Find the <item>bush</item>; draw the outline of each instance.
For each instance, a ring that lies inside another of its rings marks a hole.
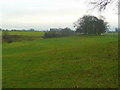
[[[56,31],[50,31],[45,33],[43,37],[44,38],[55,38],[62,37],[75,35],[75,32],[73,31],[69,28],[65,28],[63,29],[56,29]]]
[[[2,39],[6,41],[4,42],[12,43],[13,41],[12,42],[11,37],[8,33],[8,31],[3,31],[2,34]]]
[[[3,42],[11,43],[17,41],[22,37],[18,35],[9,35],[8,31],[4,31],[3,30],[2,35]]]
[[[70,36],[75,35],[75,32],[69,29],[70,28],[66,28],[61,31],[63,37],[64,36]]]
[[[53,37],[57,38],[62,36],[61,33],[62,32],[47,32],[45,33],[43,38],[55,38]]]
[[[2,35],[3,42],[4,41],[8,43],[11,43],[15,41],[18,41],[20,37],[21,36],[15,35]]]

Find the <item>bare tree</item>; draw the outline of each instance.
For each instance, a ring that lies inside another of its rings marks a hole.
[[[119,3],[120,1],[118,0],[90,0],[90,3],[88,4],[93,5],[92,9],[89,10],[92,10],[98,8],[99,10],[100,11],[105,10],[107,6],[111,5],[111,4],[115,3],[117,8],[118,8]]]

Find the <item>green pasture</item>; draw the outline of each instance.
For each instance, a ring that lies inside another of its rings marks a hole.
[[[30,36],[43,36],[45,32],[32,31],[8,31],[6,32],[10,35],[17,35]],[[4,33],[4,32],[3,31],[3,33]]]
[[[9,43],[3,43],[3,53],[2,51],[3,57],[2,61],[3,63],[3,88],[114,88],[118,87],[118,38],[117,34],[106,34],[102,36],[76,36],[60,38],[45,39],[30,41],[25,41]],[[35,36],[38,32],[34,32]],[[28,32],[23,32],[24,34]],[[33,33],[28,33],[33,35]]]
[[[6,35],[11,36],[7,39],[8,41],[11,40],[13,42],[26,41],[38,40],[42,39],[42,35],[43,37],[45,32],[31,31],[2,31],[1,33],[2,35]],[[2,41],[3,43],[7,42],[4,38]]]

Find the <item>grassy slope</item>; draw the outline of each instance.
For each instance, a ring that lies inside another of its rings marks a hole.
[[[40,40],[24,42],[17,42],[9,44],[4,44],[3,47],[3,87],[10,87],[14,88],[17,87],[22,88],[26,88],[49,87],[53,88],[54,87],[66,87],[73,88],[71,87],[88,88],[101,88],[105,87],[110,88],[117,87],[117,59],[117,36],[113,34],[106,36],[86,36],[88,37],[83,36],[79,36],[63,38],[51,39]]]

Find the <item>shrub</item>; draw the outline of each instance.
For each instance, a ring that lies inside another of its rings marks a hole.
[[[53,32],[49,31],[51,32],[46,32],[43,37],[44,38],[55,38],[62,37],[75,35],[75,32],[69,29],[70,28],[67,28],[63,29],[61,31],[57,32]]]
[[[62,32],[47,32],[45,33],[43,38],[55,38],[53,37],[57,38],[62,36],[61,33]]]

